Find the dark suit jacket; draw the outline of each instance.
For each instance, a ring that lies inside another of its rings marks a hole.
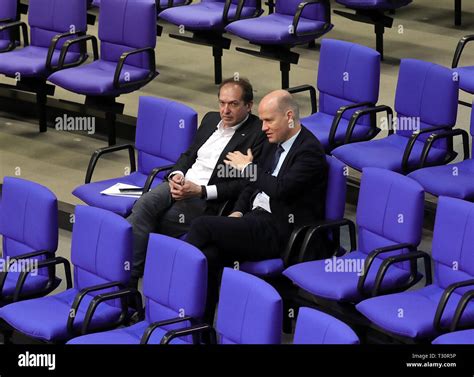
[[[324,149],[317,138],[303,126],[299,135],[298,135],[285,159],[277,177],[272,176],[270,171],[278,144],[264,143],[261,156],[257,163],[250,164],[246,169],[256,169],[256,180],[248,185],[239,198],[233,210],[245,213],[251,211],[254,198],[260,191],[264,191],[270,198],[270,206],[273,218],[280,232],[281,239],[286,240],[295,226],[297,227],[324,219],[328,167],[326,162]]]
[[[218,194],[218,198],[207,202],[207,213],[211,214],[215,214],[226,200],[236,200],[239,195],[247,184],[246,180],[242,178],[225,176],[217,173],[227,166],[223,162],[228,153],[232,151],[239,151],[246,154],[248,148],[251,148],[254,155],[260,156],[263,143],[266,138],[261,129],[262,127],[261,122],[255,115],[251,114],[246,122],[240,126],[226,146],[220,156],[209,181],[208,185],[216,185]],[[193,143],[187,151],[182,154],[170,172],[178,170],[185,174],[192,166],[196,160],[198,151],[202,146],[215,131],[221,119],[219,112],[209,112],[204,117],[194,139]]]

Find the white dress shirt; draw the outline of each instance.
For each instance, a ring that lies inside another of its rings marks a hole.
[[[277,177],[286,157],[288,154],[295,140],[301,131],[301,130],[289,139],[282,143],[281,144],[284,150],[280,156],[276,167],[271,176]],[[262,192],[258,193],[255,198],[252,205],[252,209],[259,207],[271,213],[270,204],[270,197],[266,193],[262,191]]]
[[[201,186],[206,186],[207,198],[209,200],[216,199],[218,196],[216,185],[208,185],[209,181],[216,166],[219,158],[225,148],[239,127],[246,122],[250,115],[248,115],[243,121],[232,127],[223,128],[223,121],[221,120],[217,126],[216,130],[198,150],[196,160],[186,174],[184,179]],[[184,175],[182,171],[174,171],[169,175],[171,176],[177,173]]]

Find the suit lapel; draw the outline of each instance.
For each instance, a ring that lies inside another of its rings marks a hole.
[[[290,161],[292,160],[293,156],[296,152],[296,151],[302,143],[304,139],[304,135],[305,131],[302,126],[301,130],[299,134],[295,140],[281,167],[279,173],[280,174],[284,173]]]

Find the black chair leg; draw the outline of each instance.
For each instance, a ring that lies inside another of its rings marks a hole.
[[[213,48],[215,79],[215,84],[218,85],[222,83],[222,64],[223,48],[214,46]]]
[[[384,33],[385,29],[383,25],[377,24],[375,24],[376,44],[376,49],[380,54],[381,56],[381,60],[384,60]]]
[[[42,132],[46,132],[47,130],[47,95],[44,91],[39,91],[36,95],[39,124],[39,131]]]
[[[460,26],[462,22],[462,3],[461,5],[462,0],[455,0],[455,24],[456,26]]]
[[[280,62],[281,77],[282,89],[285,89],[289,88],[289,75],[291,67],[291,64],[287,62]]]
[[[115,112],[106,112],[105,117],[106,126],[108,134],[108,146],[112,146],[116,144],[116,116]]]

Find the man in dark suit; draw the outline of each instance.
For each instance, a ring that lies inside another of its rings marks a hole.
[[[186,240],[201,249],[208,259],[209,272],[208,283],[208,301],[206,318],[210,323],[217,298],[219,272],[223,265],[246,261],[256,261],[280,257],[294,227],[315,222],[324,218],[325,201],[328,168],[326,163],[324,150],[317,138],[300,123],[298,105],[290,94],[282,89],[268,94],[261,102],[259,108],[259,116],[263,123],[262,128],[268,139],[268,143],[264,143],[261,158],[255,164],[253,153],[249,150],[244,154],[238,151],[229,153],[225,163],[241,172],[243,176],[250,176],[249,171],[255,180],[249,180],[249,184],[240,195],[232,213],[227,217],[204,216],[194,220]]]
[[[143,273],[149,234],[155,232],[175,237],[179,237],[188,231],[191,221],[204,213],[215,215],[223,204],[228,200],[235,200],[247,184],[246,180],[238,175],[229,174],[228,166],[224,162],[226,155],[233,151],[246,151],[250,148],[255,153],[260,154],[265,135],[261,132],[261,123],[257,117],[251,113],[253,102],[253,90],[251,84],[245,79],[228,79],[221,84],[218,93],[220,112],[210,112],[204,116],[192,145],[178,160],[165,181],[152,190],[141,196],[134,206],[131,215],[126,219],[133,225],[134,241],[134,248],[131,286],[136,286],[139,278]]]

